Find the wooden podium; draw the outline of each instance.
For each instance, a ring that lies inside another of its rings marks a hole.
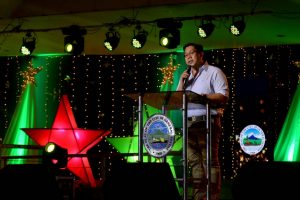
[[[181,109],[183,118],[182,120],[183,142],[182,150],[183,170],[183,178],[179,180],[183,182],[183,200],[188,200],[188,190],[187,181],[188,173],[187,150],[187,112],[187,108],[188,102],[193,103],[197,103],[201,104],[206,105],[206,117],[207,115],[206,125],[207,135],[206,133],[207,143],[207,176],[208,180],[207,189],[207,199],[210,200],[210,191],[211,169],[211,119],[210,104],[206,97],[195,93],[191,91],[185,90],[187,91],[171,91],[159,92],[139,93],[135,93],[126,94],[124,95],[138,102],[138,146],[138,161],[143,163],[143,134],[143,104],[147,104],[157,109],[161,109],[164,115],[166,109],[171,110],[177,110]]]

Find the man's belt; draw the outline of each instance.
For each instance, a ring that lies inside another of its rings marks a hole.
[[[206,121],[206,115],[201,115],[203,116],[196,116],[188,117],[187,120],[191,122],[195,122]],[[212,115],[211,117],[211,121],[213,121],[216,116]]]

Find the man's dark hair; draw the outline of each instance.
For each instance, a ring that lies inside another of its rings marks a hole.
[[[203,46],[199,44],[195,43],[188,43],[183,46],[183,50],[187,49],[186,48],[186,47],[191,46],[193,46],[197,51],[198,52],[203,52]]]

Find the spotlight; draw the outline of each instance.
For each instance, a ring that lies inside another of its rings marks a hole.
[[[64,51],[68,53],[75,54],[73,55],[78,55],[82,53],[84,49],[84,38],[81,36],[69,35],[64,38]]]
[[[245,24],[243,17],[241,17],[238,19],[237,19],[233,17],[233,21],[230,27],[230,31],[233,35],[238,36],[242,34],[244,30],[246,25]]]
[[[87,34],[86,33],[86,29],[82,29],[78,26],[74,25],[71,26],[62,30],[62,31],[64,35],[68,35],[64,37],[64,51],[68,53],[70,53],[74,55],[78,55],[82,53],[84,49],[84,39],[83,35]]]
[[[163,18],[165,19],[161,19],[157,20],[157,26],[160,28],[162,28],[159,33],[159,44],[164,47],[171,49],[176,48],[180,43],[180,30],[179,30],[182,26],[182,22],[175,19],[169,18]]]
[[[142,29],[141,26],[137,25],[139,26],[136,27],[137,33],[136,35],[134,30],[134,37],[132,39],[132,46],[135,48],[140,49],[145,45],[148,34],[148,32]]]
[[[106,38],[104,42],[104,44],[105,48],[109,50],[110,51],[114,50],[118,45],[120,40],[120,36],[119,32],[116,31],[112,28],[110,28],[108,32],[106,34]]]
[[[167,28],[165,29],[161,29],[159,33],[159,42],[160,46],[167,47],[165,48],[171,49],[176,48],[180,43],[180,33],[179,29],[173,28]]]
[[[201,25],[198,28],[198,35],[202,38],[207,38],[211,35],[214,30],[215,26],[211,21],[206,22],[202,21]]]
[[[21,46],[20,50],[23,55],[28,55],[32,54],[32,53],[35,48],[36,42],[36,37],[32,34],[34,33],[28,32],[23,38],[22,46]]]
[[[63,148],[56,144],[52,142],[50,142],[45,145],[43,153],[43,164],[47,165],[48,166],[54,166],[57,168],[64,168],[67,166],[68,158],[68,150],[64,148]]]

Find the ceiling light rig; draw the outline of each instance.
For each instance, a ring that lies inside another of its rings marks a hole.
[[[98,25],[88,26],[80,26],[72,25],[69,27],[61,27],[42,29],[22,29],[18,28],[13,30],[6,31],[2,31],[1,34],[14,32],[18,33],[23,32],[27,34],[23,39],[22,47],[20,50],[23,54],[28,55],[32,53],[35,48],[36,42],[35,32],[40,32],[61,30],[65,36],[64,41],[64,51],[73,54],[81,54],[84,49],[84,36],[89,28],[99,28],[106,27],[110,30],[106,34],[106,38],[104,42],[105,48],[112,52],[119,45],[120,39],[120,33],[114,29],[135,26],[135,31],[131,43],[134,48],[141,49],[145,44],[149,33],[140,27],[145,24],[156,25],[159,29],[159,45],[171,49],[176,48],[180,43],[180,30],[183,24],[183,21],[196,20],[202,20],[200,25],[197,28],[198,35],[203,38],[209,38],[215,29],[215,25],[211,21],[222,21],[230,19],[232,20],[230,27],[228,28],[233,35],[238,36],[244,32],[246,25],[244,19],[245,16],[252,16],[255,14],[270,14],[270,11],[263,11],[261,12],[238,14],[205,15],[201,16],[193,16],[170,18],[160,18],[149,21],[140,21],[136,19],[132,19],[124,18],[118,22],[114,23],[106,23]]]
[[[66,35],[64,39],[64,51],[71,54],[76,55],[80,55],[84,50],[84,39],[83,35],[86,35],[87,32],[86,29],[80,28],[80,27],[76,25],[72,25],[72,26],[65,28],[62,29],[63,34]]]
[[[120,40],[120,35],[118,31],[116,31],[112,26],[106,34],[106,38],[104,42],[104,45],[107,50],[112,51],[116,48],[117,48],[118,45]]]
[[[213,33],[215,26],[212,22],[212,20],[208,20],[202,19],[200,26],[198,28],[198,35],[202,38],[207,38]]]
[[[132,46],[137,49],[141,49],[145,44],[147,39],[148,33],[148,32],[143,29],[142,28],[140,25],[137,25],[134,31],[134,35],[131,42]],[[137,30],[137,34],[136,32]]]
[[[36,44],[36,37],[34,33],[32,32],[27,32],[25,36],[23,37],[23,41],[21,46],[20,51],[23,55],[31,55],[35,48]]]
[[[232,19],[232,24],[230,26],[230,31],[233,35],[237,36],[240,36],[244,31],[246,25],[245,24],[244,17],[242,16],[233,16]]]

